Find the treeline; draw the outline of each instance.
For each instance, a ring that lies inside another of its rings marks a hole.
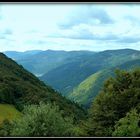
[[[72,116],[66,116],[62,110],[60,110],[58,106],[50,103],[46,104],[42,102],[38,105],[27,105],[25,106],[21,117],[11,122],[5,120],[3,124],[0,129],[0,136],[30,136],[32,137],[37,136],[58,137],[56,136],[67,137],[73,137],[73,136],[77,137],[81,136],[84,137],[88,136],[89,137],[105,137],[115,136],[115,137],[119,136],[123,137],[124,136],[140,136],[140,68],[138,68],[130,71],[116,70],[114,78],[110,77],[104,84],[103,88],[93,101],[92,105],[88,111],[88,115],[86,119],[76,122]]]

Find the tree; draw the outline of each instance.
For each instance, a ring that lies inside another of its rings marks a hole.
[[[112,136],[114,129],[115,122],[120,120],[121,118],[125,117],[126,113],[130,111],[131,109],[136,107],[139,103],[140,97],[140,86],[139,88],[140,82],[140,69],[136,69],[129,72],[126,71],[116,70],[116,76],[113,78],[109,78],[105,83],[102,91],[98,94],[94,100],[90,109],[89,110],[89,116],[88,120],[85,124],[85,129],[87,132],[89,136]]]
[[[138,114],[136,109],[134,109],[129,112],[127,114],[124,118],[122,118],[117,122],[115,126],[115,130],[112,135],[113,136],[125,136],[129,137],[132,136],[130,137],[134,136],[132,137],[140,136],[140,125],[139,127],[140,123],[139,125],[140,121],[140,114]]]
[[[34,136],[46,136],[50,137],[61,136],[71,136],[78,135],[73,131],[77,128],[73,126],[73,119],[71,118],[67,118],[62,116],[62,111],[59,110],[58,106],[49,104],[40,103],[39,105],[32,105],[26,106],[24,110],[23,109],[23,114],[24,114],[22,118],[17,120],[14,122],[12,131],[11,136]]]

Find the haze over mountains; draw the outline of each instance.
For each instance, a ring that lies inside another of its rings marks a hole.
[[[4,52],[7,56],[15,60],[20,64],[21,64],[28,70],[38,76],[38,75],[42,75],[55,68],[62,65],[72,61],[75,61],[75,59],[78,59],[85,55],[93,54],[95,52],[85,51],[69,51],[71,52],[66,51],[62,51],[48,50],[44,51],[38,50],[35,50],[31,51],[20,52],[12,51],[8,51]]]
[[[97,95],[103,84],[106,79],[113,74],[115,69],[118,68],[126,69],[130,69],[134,67],[140,66],[140,51],[136,50],[128,49],[121,49],[119,50],[108,50],[100,52],[84,51],[62,51],[47,50],[45,51],[37,50],[22,52],[16,52],[12,51],[4,52],[7,56],[15,60],[19,64],[37,76],[48,85],[52,86],[56,90],[60,92],[63,95],[87,107],[89,107],[93,98]]]

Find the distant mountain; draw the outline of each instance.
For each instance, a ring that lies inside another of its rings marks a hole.
[[[13,55],[7,53],[7,56],[14,58],[16,62],[37,76],[48,85],[52,86],[52,87],[63,95],[73,100],[73,98],[79,103],[84,105],[89,106],[92,98],[93,98],[93,95],[97,96],[96,95],[102,86],[101,82],[98,83],[100,84],[93,84],[99,81],[104,80],[104,78],[106,78],[113,72],[109,70],[114,67],[123,65],[124,68],[128,67],[125,64],[132,62],[131,66],[132,64],[133,66],[133,61],[138,60],[139,62],[140,56],[140,51],[129,49],[121,49],[119,50],[108,50],[100,52],[84,51],[62,51],[64,50],[56,51],[52,50],[40,51],[41,50],[35,51],[30,51],[24,52],[20,54],[20,52],[14,52],[12,53],[17,55],[16,57]],[[92,85],[92,83],[95,87],[94,88],[95,92],[91,95],[90,93],[92,93],[87,88],[85,92],[87,96],[81,96],[85,93],[83,91],[82,95],[80,92],[82,88],[83,90],[85,85],[84,83]],[[98,79],[100,80],[95,80]]]
[[[3,52],[4,54],[11,58],[15,60],[25,59],[27,57],[31,56],[40,52],[42,51],[40,50],[32,50],[23,52],[13,51],[7,51]]]
[[[84,106],[89,107],[91,104],[94,98],[99,92],[102,88],[105,81],[107,79],[112,76],[114,76],[114,72],[117,68],[126,70],[130,70],[137,67],[140,67],[140,59],[135,60],[129,61],[115,67],[106,69],[99,71],[94,74],[91,75],[83,81],[75,88],[74,87],[73,92],[72,92],[67,96],[72,100],[73,100],[78,103],[83,105]]]
[[[47,103],[51,102],[51,103],[55,102],[60,108],[62,111],[63,109],[66,115],[75,114],[73,115],[77,118],[84,116],[84,112],[78,105],[63,97],[57,92],[50,87],[46,85],[42,82],[36,77],[32,74],[26,70],[20,65],[19,65],[11,59],[6,57],[4,54],[0,53],[0,104],[9,104],[13,105],[19,110],[21,110],[22,109],[24,105],[31,104],[37,104],[41,101],[43,101]]]
[[[124,49],[120,50],[109,50],[101,52],[96,53],[92,53],[85,55],[84,54],[80,57],[76,57],[80,59],[75,59],[75,56],[73,60],[56,68],[51,70],[39,78],[44,81],[45,81],[45,83],[50,85],[53,86],[53,87],[64,95],[66,96],[70,93],[71,93],[74,88],[76,87],[84,80],[92,74],[104,69],[114,67],[118,65],[120,65],[131,60],[135,60],[140,58],[140,51],[133,50],[129,49]]]
[[[47,50],[45,51],[35,51],[17,52],[5,52],[5,54],[9,57],[13,59],[20,64],[24,66],[24,68],[25,68],[37,76],[40,76],[57,67],[67,63],[76,61],[80,59],[82,59],[82,57],[86,55],[87,56],[92,54],[96,52],[84,51],[61,51]]]

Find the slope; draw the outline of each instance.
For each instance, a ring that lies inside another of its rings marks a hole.
[[[74,89],[72,93],[68,95],[68,98],[72,99],[70,100],[74,100],[74,101],[79,103],[80,104],[84,105],[88,103],[90,99],[89,97],[91,93],[90,91],[91,91],[96,84],[95,83],[99,76],[100,76],[102,71],[100,71],[90,76],[82,82],[75,88]]]
[[[7,119],[8,120],[10,121],[21,116],[21,114],[13,105],[5,104],[0,104],[0,125],[1,125],[3,121]]]
[[[75,104],[63,97],[58,93],[54,91],[51,87],[47,86],[32,74],[27,71],[21,66],[20,66],[15,62],[11,59],[7,58],[4,54],[0,53],[0,103],[7,104],[11,104],[15,106],[18,110],[22,110],[23,106],[27,104],[37,104],[41,101],[47,102],[51,102],[51,103],[55,102],[55,104],[59,105],[60,109],[64,110],[66,116],[67,115],[74,114],[75,118],[83,117],[84,115],[84,110],[83,110],[76,104]]]
[[[140,58],[140,51],[133,50],[129,49],[123,49],[121,50],[109,50],[92,54],[84,56],[79,59],[76,60],[62,65],[54,69],[53,69],[42,76],[39,78],[44,81],[45,81],[45,83],[50,85],[53,86],[53,87],[64,95],[67,96],[71,91],[72,93],[73,88],[77,86],[90,75],[95,73],[101,70],[106,68],[110,68],[114,66],[120,65],[130,60],[135,60],[139,58]]]
[[[108,80],[108,77],[113,76],[114,76],[114,73],[115,69],[119,68],[120,69],[130,70],[134,68],[135,67],[140,67],[140,59],[135,60],[129,61],[115,67],[110,68],[102,70],[94,74],[93,74],[80,83],[76,88],[74,88],[73,92],[71,92],[68,96],[69,99],[74,100],[74,101],[79,103],[80,104],[81,104],[86,107],[89,107],[91,103],[94,98],[102,88],[104,83],[107,78]]]

